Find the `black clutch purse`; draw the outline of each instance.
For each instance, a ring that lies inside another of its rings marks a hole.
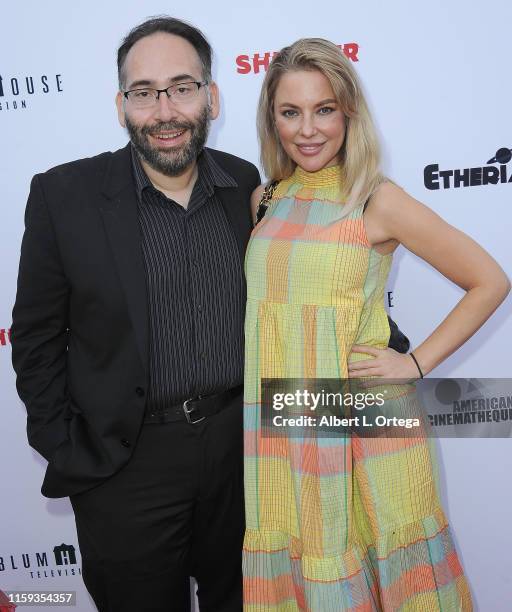
[[[410,347],[410,343],[409,339],[405,335],[399,328],[395,322],[388,316],[388,321],[390,329],[390,336],[388,346],[398,352],[403,353],[407,353]]]

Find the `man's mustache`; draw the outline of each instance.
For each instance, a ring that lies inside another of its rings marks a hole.
[[[161,122],[155,125],[147,126],[143,126],[141,129],[141,133],[145,135],[152,135],[157,134],[161,132],[177,130],[191,129],[195,128],[193,123],[185,122],[170,121],[168,122]]]

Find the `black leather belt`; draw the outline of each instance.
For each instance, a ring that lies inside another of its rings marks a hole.
[[[145,416],[144,423],[164,423],[178,421],[185,421],[191,424],[196,424],[213,415],[219,412],[227,406],[230,400],[243,392],[243,385],[239,385],[219,393],[206,396],[201,396],[187,399],[180,403],[158,410],[150,410]]]

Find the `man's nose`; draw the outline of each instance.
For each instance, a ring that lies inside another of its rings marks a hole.
[[[177,116],[179,112],[172,98],[173,97],[169,98],[166,92],[160,92],[159,96],[156,102],[155,113],[156,117],[163,121],[167,121]]]

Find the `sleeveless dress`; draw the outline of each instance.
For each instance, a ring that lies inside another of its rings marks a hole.
[[[245,261],[248,292],[245,331],[246,340],[244,414],[246,530],[243,549],[244,611],[309,612],[456,612],[472,610],[471,597],[438,496],[433,447],[427,438],[359,438],[352,436],[329,438],[262,436],[260,418],[261,378],[346,378],[350,350],[354,343],[386,349],[390,335],[383,296],[392,256],[379,254],[368,241],[360,208],[341,219],[341,172],[337,165],[310,174],[297,167],[292,177],[279,183],[264,218],[253,230]],[[353,354],[350,359],[367,358]]]

